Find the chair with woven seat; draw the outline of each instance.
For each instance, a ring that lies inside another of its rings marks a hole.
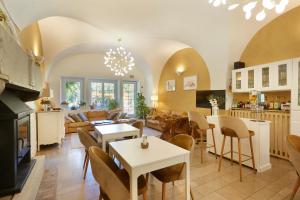
[[[200,155],[201,163],[203,163],[203,153],[205,149],[210,148],[214,148],[214,152],[217,160],[217,155],[216,148],[214,132],[215,125],[213,124],[208,123],[206,119],[203,115],[198,112],[193,111],[189,111],[191,112],[188,112],[188,115],[191,127],[192,127],[192,134],[195,139],[196,137],[196,131],[199,135],[200,145]],[[207,130],[209,130],[210,128],[212,136],[213,142],[213,144],[208,144],[204,145],[204,141],[205,139],[204,135],[207,134]]]
[[[78,128],[77,130],[80,141],[85,148],[85,155],[83,167],[84,173],[83,179],[85,179],[89,163],[89,155],[88,151],[89,147],[94,146],[101,146],[101,144],[97,142],[96,138],[94,137],[90,134],[88,129],[82,128]]]
[[[130,197],[130,189],[129,176],[125,169],[119,169],[112,159],[100,148],[95,146],[89,148],[89,152],[91,163],[92,172],[95,179],[99,183],[100,191],[99,200],[128,200]],[[138,178],[138,194],[143,196],[143,200],[147,200],[147,184],[145,179],[143,175]]]
[[[254,132],[248,129],[244,122],[239,118],[232,117],[228,116],[220,116],[219,118],[219,122],[221,130],[221,132],[223,136],[223,141],[222,145],[218,171],[219,171],[221,170],[221,166],[223,155],[230,153],[231,155],[231,164],[233,164],[233,153],[235,153],[233,150],[233,138],[237,138],[238,142],[238,154],[240,170],[240,181],[242,181],[242,163],[251,159],[252,161],[253,168],[255,171],[255,164],[253,148],[252,137],[254,136]],[[241,149],[241,140],[243,139],[249,139],[251,153],[250,157],[249,155],[242,154]],[[225,145],[226,137],[230,137],[230,151],[226,153],[224,153],[224,149]],[[248,157],[248,159],[242,161],[242,155]]]
[[[182,180],[184,177],[184,165],[185,164],[181,163],[175,165],[158,170],[151,172],[152,175],[162,182],[162,200],[165,200],[166,192],[166,183],[173,182],[177,180]],[[173,144],[189,151],[192,151],[194,142],[194,138],[189,135],[185,134],[178,134],[170,139],[169,142]],[[191,195],[193,200],[193,195],[191,190]]]
[[[298,189],[300,185],[300,137],[295,135],[288,135],[287,138],[287,144],[289,156],[289,159],[292,164],[294,167],[297,173],[298,179],[297,177],[297,181],[295,185],[290,199],[293,200]]]

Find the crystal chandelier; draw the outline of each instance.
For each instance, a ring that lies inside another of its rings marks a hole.
[[[126,50],[124,47],[121,46],[115,49],[111,49],[108,51],[107,51],[105,56],[104,57],[105,62],[104,63],[106,67],[110,68],[111,71],[117,76],[123,76],[133,69],[134,65],[135,67],[134,59],[131,54],[131,52],[127,51]]]
[[[228,10],[233,10],[241,6],[244,13],[245,17],[248,21],[252,16],[254,12],[254,9],[257,8],[260,10],[254,14],[257,21],[261,21],[265,19],[266,17],[266,11],[271,10],[275,10],[276,13],[279,14],[283,13],[285,9],[289,2],[289,0],[256,0],[258,1],[252,0],[246,0],[242,1],[234,0],[208,0],[209,4],[211,4],[215,7],[224,6],[226,6]]]

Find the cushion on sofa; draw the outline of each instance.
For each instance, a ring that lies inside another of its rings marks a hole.
[[[75,121],[75,120],[68,116],[65,116],[65,123],[74,123]]]
[[[88,126],[91,124],[88,122],[77,122],[75,123],[71,123],[68,125],[70,128],[74,128]]]
[[[87,117],[89,121],[92,121],[103,120],[107,119],[108,113],[107,111],[103,110],[99,111],[91,111],[87,112]]]
[[[77,113],[70,113],[69,116],[71,118],[76,122],[82,122],[83,120],[79,117]]]
[[[84,113],[78,113],[78,115],[81,119],[83,121],[88,121],[88,119]]]
[[[119,113],[117,112],[110,112],[107,118],[109,120],[117,120],[119,116]]]

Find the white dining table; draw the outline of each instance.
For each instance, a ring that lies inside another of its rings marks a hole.
[[[185,177],[185,199],[190,200],[190,152],[182,148],[165,141],[153,136],[148,136],[149,147],[146,149],[142,149],[141,146],[142,138],[131,139],[127,140],[112,142],[109,145],[109,151],[110,155],[114,155],[121,163],[129,174],[130,178],[130,200],[138,200],[137,180],[139,176],[160,169],[180,163],[185,163],[184,167]]]
[[[106,151],[106,143],[111,141],[115,141],[115,140],[130,136],[134,136],[139,137],[140,132],[139,129],[136,128],[128,124],[110,124],[112,125],[107,125],[95,126],[95,132],[100,138],[102,143],[102,147],[103,151]]]

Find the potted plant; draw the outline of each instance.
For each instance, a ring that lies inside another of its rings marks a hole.
[[[145,98],[142,93],[138,93],[137,96],[136,103],[137,101],[136,106],[136,117],[140,119],[145,119],[148,114],[149,114],[150,110],[148,106],[147,106],[145,102]]]
[[[108,108],[109,110],[113,110],[117,108],[118,106],[118,102],[114,99],[110,99],[112,98],[108,99]]]

